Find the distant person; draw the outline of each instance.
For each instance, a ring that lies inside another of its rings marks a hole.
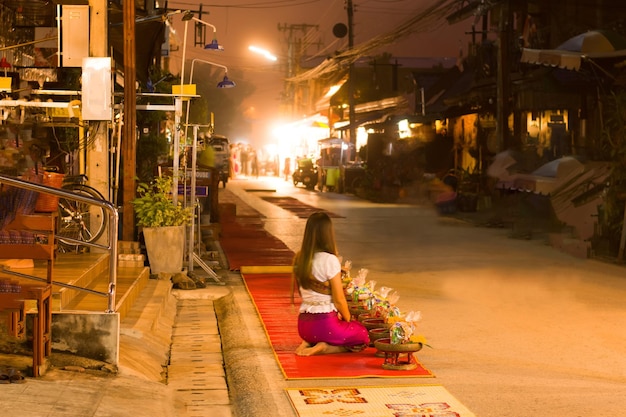
[[[239,147],[235,145],[236,146],[232,146],[231,153],[232,172],[233,172],[232,178],[236,178],[240,173],[239,158],[239,151],[240,153]]]
[[[239,157],[241,165],[241,173],[246,176],[249,175],[248,153],[248,151],[247,147],[243,147],[245,148],[242,148],[239,154]]]
[[[352,319],[344,292],[341,277],[341,265],[338,257],[333,227],[330,217],[325,212],[317,212],[309,216],[306,224],[301,248],[294,258],[294,284],[297,283],[302,302],[299,310],[298,323],[298,332],[303,341],[294,353],[300,356],[309,356],[353,351],[358,353],[369,345],[368,330],[359,322]]]
[[[290,180],[291,170],[291,159],[290,157],[286,157],[284,161],[284,165],[283,174],[284,172],[285,181],[289,181]]]
[[[254,150],[252,150],[250,155],[251,169],[251,175],[256,177],[257,179],[259,175],[258,159],[257,152]]]

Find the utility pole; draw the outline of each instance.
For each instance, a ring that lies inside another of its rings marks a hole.
[[[288,33],[287,38],[288,47],[287,56],[286,78],[288,79],[296,75],[300,72],[300,60],[304,52],[307,48],[309,44],[304,44],[301,38],[295,38],[294,32],[299,31],[303,33],[312,28],[318,29],[319,25],[300,24],[279,25],[277,30]],[[297,115],[296,111],[301,107],[301,103],[296,103],[295,87],[292,82],[287,82],[285,88],[286,92],[285,103],[288,103],[291,108],[291,115],[293,116]]]
[[[352,144],[356,145],[355,113],[355,101],[354,97],[355,93],[355,76],[354,63],[351,63],[349,67],[348,89],[349,119],[349,139]],[[353,19],[353,0],[347,0],[348,30],[348,46],[349,50],[352,50],[354,46],[354,33],[353,28],[354,24]]]
[[[124,1],[123,6],[124,66],[124,90],[122,155],[123,165],[123,191],[122,240],[133,241],[135,225],[134,210],[131,202],[135,197],[136,155],[136,93],[135,89],[136,79],[136,55],[135,32],[135,1]]]

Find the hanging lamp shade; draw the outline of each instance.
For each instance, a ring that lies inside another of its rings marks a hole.
[[[232,81],[229,79],[227,75],[225,75],[222,81],[220,81],[217,85],[218,88],[230,88],[235,87],[236,84]]]
[[[219,44],[216,38],[214,38],[211,42],[211,43],[205,45],[205,49],[212,50],[217,50],[222,51],[224,50],[223,46]]]

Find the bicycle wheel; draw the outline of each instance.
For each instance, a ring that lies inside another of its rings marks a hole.
[[[66,198],[59,198],[59,212],[57,233],[59,244],[59,249],[66,252],[78,252],[84,246],[66,239],[69,238],[85,242],[95,242],[103,233],[108,222],[108,217],[104,209],[101,207],[78,201]],[[97,199],[104,200],[102,194],[92,187],[83,184],[73,183],[63,185],[64,190],[77,194]]]

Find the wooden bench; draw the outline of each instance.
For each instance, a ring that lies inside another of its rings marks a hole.
[[[56,224],[56,214],[49,213],[28,215],[16,214],[15,219],[3,228],[3,232],[14,231],[11,235],[11,240],[4,239],[0,245],[0,259],[22,259],[45,260],[47,264],[45,282],[29,284],[22,282],[3,279],[11,284],[0,286],[0,310],[9,312],[8,323],[9,334],[16,337],[25,337],[26,300],[32,300],[36,302],[37,310],[33,322],[33,376],[39,376],[44,368],[46,359],[51,353],[51,302],[53,267],[56,250],[54,235]]]

